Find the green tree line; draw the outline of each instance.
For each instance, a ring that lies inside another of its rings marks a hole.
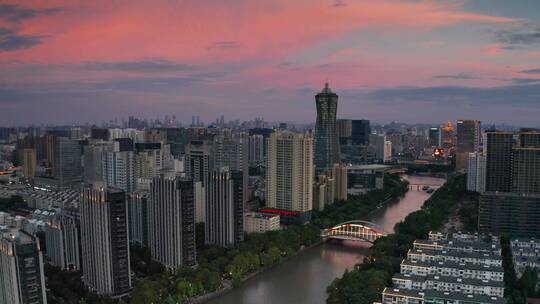
[[[408,215],[404,220],[395,226],[395,233],[376,240],[362,263],[356,265],[353,270],[345,272],[343,276],[333,281],[327,289],[328,296],[327,303],[332,304],[339,304],[343,303],[354,304],[372,303],[379,300],[383,289],[390,284],[393,274],[399,271],[401,260],[405,258],[408,250],[411,246],[413,241],[418,238],[426,238],[430,230],[439,229],[445,219],[449,216],[457,202],[467,195],[465,175],[449,179],[447,183],[438,189],[429,199],[425,201],[421,209]]]

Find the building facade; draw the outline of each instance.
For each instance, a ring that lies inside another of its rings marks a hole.
[[[486,154],[479,152],[469,153],[468,163],[467,178],[467,190],[482,193],[486,191]]]
[[[153,259],[161,263],[170,270],[173,271],[182,266],[196,266],[195,236],[195,221],[194,188],[192,180],[175,176],[167,176],[163,174],[152,179],[150,194],[150,199],[148,203],[148,243],[151,253]]]
[[[266,191],[266,205],[271,208],[294,211],[305,212],[311,211],[313,198],[312,185],[314,179],[313,160],[313,139],[308,135],[284,132],[273,133],[268,139],[267,146]]]
[[[213,170],[210,174],[209,181],[207,188],[206,210],[205,233],[205,243],[229,247],[237,245],[243,242],[244,236],[243,224],[244,216],[244,180],[243,172],[235,170],[230,170],[227,166],[222,168]]]
[[[42,254],[40,249],[38,240],[29,234],[20,230],[3,226],[0,230],[0,303],[11,304],[45,304],[47,303]]]
[[[59,187],[66,187],[82,180],[81,151],[81,147],[78,141],[72,140],[62,137],[57,137],[54,142],[54,154],[53,175],[58,181]]]
[[[80,237],[80,216],[78,211],[72,210],[65,210],[59,209],[52,217],[48,219],[45,229],[45,235],[47,247],[46,255],[49,259],[51,264],[65,270],[81,270]]]
[[[244,219],[244,229],[245,233],[264,233],[268,231],[274,231],[280,229],[280,215],[274,215],[255,212],[250,212],[245,214]]]
[[[486,192],[480,196],[479,205],[479,232],[492,233],[496,234],[507,233],[513,236],[537,236],[540,231],[540,194],[499,193],[495,192]]]
[[[82,255],[83,272],[82,281],[90,289],[95,291],[99,294],[115,297],[121,297],[127,295],[130,291],[132,286],[131,281],[128,233],[128,225],[126,195],[123,190],[111,188],[105,188],[98,183],[91,185],[85,185],[82,190],[80,202]]]
[[[480,121],[474,120],[457,120],[457,135],[456,158],[456,171],[466,171],[468,167],[468,159],[469,153],[477,152],[480,146],[481,132],[481,125]]]
[[[103,180],[108,187],[114,187],[122,190],[126,193],[130,193],[134,191],[135,183],[135,162],[134,153],[130,151],[104,152],[102,166]]]
[[[511,179],[512,157],[512,150],[514,141],[513,138],[514,134],[510,132],[487,131],[486,134],[487,145],[486,160],[486,191],[491,192],[510,192],[512,185]]]
[[[315,96],[317,109],[317,114],[315,130],[315,158],[314,162],[317,172],[322,172],[328,169],[333,164],[339,162],[339,148],[337,138],[336,117],[338,102],[338,95],[332,92],[326,83],[324,89]]]

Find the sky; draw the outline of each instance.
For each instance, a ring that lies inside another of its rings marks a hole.
[[[223,114],[226,120],[248,120],[261,117],[268,121],[314,122],[316,116],[314,95],[329,81],[331,89],[339,95],[338,118],[369,119],[373,121],[440,124],[448,120],[471,119],[522,126],[540,127],[540,0],[472,0],[395,1],[377,0],[284,0],[106,1],[0,1],[0,125],[100,123],[115,118],[124,119],[130,116],[153,118],[176,115],[178,119],[189,123],[193,114],[208,122]]]

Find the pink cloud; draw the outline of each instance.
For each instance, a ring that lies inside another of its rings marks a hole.
[[[226,3],[214,2],[210,5],[201,1],[165,2],[158,4],[151,2],[114,2],[102,1],[80,2],[47,2],[48,7],[64,7],[63,11],[54,15],[40,16],[19,25],[22,33],[43,36],[43,43],[35,47],[15,52],[0,52],[0,59],[16,59],[43,62],[74,62],[84,60],[113,60],[155,57],[200,62],[219,62],[224,60],[241,61],[248,59],[281,58],[297,49],[306,47],[325,39],[338,37],[350,31],[362,28],[430,28],[462,22],[506,23],[513,19],[463,12],[459,6],[446,4],[435,1],[418,2],[388,1],[353,1],[342,7],[330,7],[331,1],[298,0],[294,1],[279,0],[270,2],[250,1],[238,3]],[[220,42],[235,42],[236,48],[211,47]],[[36,5],[32,2],[28,6]]]

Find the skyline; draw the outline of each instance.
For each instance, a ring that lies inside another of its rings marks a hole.
[[[315,94],[321,91],[326,81],[339,96],[338,118],[363,118],[379,122],[442,123],[448,120],[470,119],[524,126],[538,127],[540,84],[540,18],[533,13],[540,10],[540,2],[483,1],[299,1],[292,3],[285,1],[237,1],[233,3],[161,2],[157,5],[148,2],[112,4],[100,1],[85,4],[50,0],[45,4],[25,1],[0,3],[0,104],[0,125],[98,123],[115,118],[176,116],[184,123],[196,114],[208,121],[223,114],[228,119],[247,119],[259,116],[269,121],[294,121],[311,124],[315,119]]]

